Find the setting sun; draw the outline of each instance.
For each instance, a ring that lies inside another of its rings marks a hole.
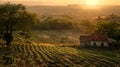
[[[98,5],[98,0],[87,0],[86,3],[86,5]]]
[[[85,1],[84,2],[85,6],[82,7],[85,9],[100,9],[101,6],[98,5],[100,5],[100,1],[96,0],[87,0]]]

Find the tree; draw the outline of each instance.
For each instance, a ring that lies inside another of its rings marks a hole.
[[[108,16],[105,18],[101,20],[98,20],[97,27],[96,25],[96,30],[94,31],[99,32],[106,32],[110,38],[117,39],[115,40],[120,40],[119,36],[120,38],[120,22],[119,24],[120,20],[119,21],[120,17],[120,16],[112,14],[113,15]]]
[[[42,21],[37,25],[33,27],[36,29],[72,29],[73,27],[73,25],[72,20],[66,17],[66,18],[62,16],[53,16],[55,17],[51,16],[44,16],[43,18],[42,16]]]
[[[84,27],[84,32],[87,33],[91,33],[93,29],[94,25],[90,20],[82,20],[80,24],[82,27],[83,29]]]
[[[38,23],[39,23],[39,19],[37,15],[38,14],[33,14],[25,11],[25,12],[20,13],[19,17],[18,18],[17,17],[18,21],[17,27],[25,34],[25,32],[30,32],[32,26],[33,26]]]
[[[6,32],[4,34],[4,38],[6,41],[6,45],[10,45],[11,41],[12,43],[13,38],[12,33],[14,29],[18,29],[23,30],[22,28],[26,28],[25,31],[28,27],[29,29],[34,23],[34,21],[35,23],[37,19],[38,20],[37,16],[34,14],[27,12],[25,6],[21,4],[17,4],[5,3],[6,4],[1,4],[0,7],[0,23],[2,26],[3,32]]]

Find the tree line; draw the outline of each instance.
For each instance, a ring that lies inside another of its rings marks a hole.
[[[57,17],[53,16],[55,17],[51,16],[45,16],[41,18],[39,23],[34,26],[33,27],[34,30],[38,30],[45,29],[49,30],[53,29],[51,30],[65,29],[72,29],[73,27],[73,21],[70,19],[66,17],[62,17],[58,16],[60,17]]]

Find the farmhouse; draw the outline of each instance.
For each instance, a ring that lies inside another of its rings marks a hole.
[[[81,36],[80,37],[80,45],[83,46],[89,46],[90,44],[90,35],[83,35]]]
[[[105,47],[109,46],[109,40],[107,39],[109,39],[107,35],[108,34],[102,33],[93,33],[95,34],[87,35],[81,35],[80,38],[80,45],[83,46],[98,46]]]

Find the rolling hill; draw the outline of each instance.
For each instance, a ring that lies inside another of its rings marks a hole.
[[[84,9],[81,7],[85,7],[83,5],[79,6],[71,5],[67,5],[69,6],[28,6],[27,9],[28,11],[36,13],[40,15],[64,15],[62,16],[66,15],[69,16],[73,18],[82,18],[80,19],[85,18],[94,18],[98,16],[104,16],[109,15],[113,13],[114,14],[120,14],[120,7],[119,9],[120,5],[101,5],[102,8],[98,9]]]

